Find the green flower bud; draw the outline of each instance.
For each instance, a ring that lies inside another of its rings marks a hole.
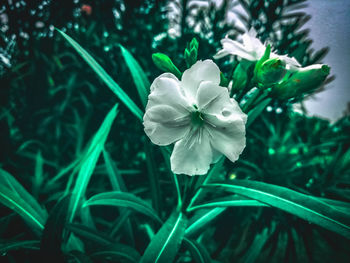
[[[196,63],[198,54],[198,46],[199,46],[198,42],[194,37],[190,43],[191,44],[187,44],[187,48],[185,49],[184,56],[187,67],[189,68],[194,64]]]
[[[153,54],[152,55],[152,59],[155,65],[161,70],[165,72],[169,72],[174,74],[176,77],[180,79],[182,74],[177,67],[176,67],[168,56],[162,53],[155,53]]]
[[[196,39],[197,38],[193,38],[190,43],[190,49],[192,50],[194,48],[198,50],[199,43],[198,42]]]
[[[298,68],[289,70],[282,81],[273,87],[272,91],[272,95],[280,99],[288,99],[305,93],[309,93],[322,85],[324,81],[330,73],[330,67],[326,65],[322,64],[317,64],[302,68]]]
[[[287,71],[286,67],[286,63],[282,60],[280,58],[276,57],[277,58],[272,58],[267,60],[261,64],[260,68],[257,70],[256,75],[256,79],[260,84],[265,85],[270,85],[278,82],[282,80],[285,75]]]

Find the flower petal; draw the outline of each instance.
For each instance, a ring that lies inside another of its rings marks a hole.
[[[187,113],[191,108],[188,101],[182,92],[180,86],[180,82],[173,74],[169,73],[164,73],[155,79],[152,84],[150,88],[151,92],[148,98],[149,99],[146,108],[146,112],[150,108],[157,105],[167,105],[174,108],[183,113]]]
[[[242,119],[245,123],[247,118],[246,114],[243,113],[238,104],[235,100],[229,97],[228,89],[217,85],[215,85],[210,82],[205,81],[200,84],[198,91],[196,100],[198,104],[199,111],[201,111],[204,115],[204,119],[207,114],[221,115],[221,118],[231,120],[232,118],[236,119],[237,118]]]
[[[154,144],[161,145],[168,145],[182,138],[187,133],[190,128],[190,114],[189,110],[191,109],[186,99],[181,92],[180,83],[174,75],[169,73],[164,73],[154,80],[151,86],[151,93],[148,98],[149,98],[146,108],[146,112],[144,116],[144,122],[145,132]]]
[[[242,58],[252,61],[256,60],[256,56],[251,54],[252,50],[247,49],[243,44],[237,41],[235,41],[229,38],[225,38],[221,40],[221,43],[223,47],[223,50],[232,55],[236,55]]]
[[[286,55],[283,55],[271,54],[271,57],[278,57],[282,60],[286,62],[287,65],[294,67],[301,67],[301,64],[293,57],[291,57],[291,58]]]
[[[219,85],[220,81],[220,71],[217,65],[211,60],[207,60],[203,61],[197,61],[192,67],[188,69],[183,73],[181,82],[182,84],[182,88],[185,93],[187,98],[191,100],[192,103],[194,103],[200,82],[205,81],[210,81],[218,85]]]
[[[147,110],[144,116],[144,127],[145,132],[154,144],[161,145],[168,145],[179,140],[184,137],[184,135],[188,133],[190,128],[190,115],[181,113],[174,108],[167,105],[157,105],[152,107]]]
[[[192,131],[186,136],[182,139],[176,142],[170,159],[171,163],[171,170],[176,174],[199,175],[206,174],[209,169],[210,165],[213,161],[212,148],[209,141],[209,135],[207,131],[203,129],[197,129],[196,131]]]
[[[210,135],[210,142],[212,147],[226,156],[230,161],[235,162],[244,149],[246,144],[245,131],[245,123],[243,119],[239,118],[232,118],[228,120],[227,118],[223,118],[219,115],[206,115],[207,124],[205,128]]]

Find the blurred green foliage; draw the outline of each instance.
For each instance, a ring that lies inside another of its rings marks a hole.
[[[159,52],[167,54],[182,73],[187,67],[183,52],[194,36],[199,43],[198,60],[212,57],[220,47],[220,41],[227,34],[234,39],[243,32],[242,25],[235,20],[229,22],[228,15],[235,15],[247,29],[254,27],[262,41],[268,40],[279,54],[294,56],[304,67],[318,62],[326,55],[328,48],[317,51],[312,50],[307,30],[299,30],[311,18],[301,10],[306,0],[254,0],[224,1],[219,5],[212,1],[138,1],[7,1],[0,4],[1,25],[0,52],[10,59],[11,66],[6,67],[1,63],[0,114],[0,167],[14,176],[25,188],[18,191],[25,196],[27,190],[50,214],[42,240],[52,241],[47,247],[41,245],[41,250],[61,256],[61,244],[74,249],[69,252],[70,261],[89,262],[89,256],[98,262],[105,262],[104,257],[114,257],[107,251],[120,251],[130,255],[129,262],[138,260],[159,227],[158,223],[137,214],[131,217],[129,210],[122,208],[115,209],[97,206],[84,213],[78,221],[67,223],[66,228],[74,234],[73,238],[54,239],[62,234],[69,212],[67,200],[61,198],[72,186],[77,162],[84,160],[90,140],[98,130],[105,116],[117,101],[114,95],[61,36],[53,31],[55,27],[67,33],[88,51],[139,107],[143,108],[134,80],[123,55],[123,46],[140,65],[148,79],[152,80],[162,72],[152,62],[152,54]],[[214,172],[213,180],[250,179],[281,186],[306,194],[348,203],[350,199],[350,119],[347,115],[333,124],[319,118],[311,118],[293,111],[293,103],[303,99],[304,95],[287,101],[273,100],[247,131],[247,147],[237,163],[224,162],[224,166]],[[184,241],[176,260],[182,262],[348,262],[350,240],[276,209],[256,207],[236,207],[213,211],[207,225]],[[161,155],[167,155],[167,149],[160,150],[149,143],[138,120],[120,103],[119,111],[103,150],[103,158],[99,160],[86,193],[86,197],[113,190],[135,194],[150,203],[167,228],[179,217],[169,215],[177,203],[173,180]],[[11,210],[1,205],[0,249],[4,262],[37,262],[40,256],[38,238]],[[252,93],[241,92],[250,82],[249,70],[236,60],[218,60],[221,70],[228,79],[238,71],[247,72],[246,80],[239,74],[233,88],[239,100],[249,100]],[[188,219],[190,224],[207,211],[200,210]],[[180,175],[178,184],[182,190],[187,179]],[[124,262],[125,257],[118,255],[114,262]],[[210,193],[201,196],[201,200],[210,200]],[[130,201],[126,193],[119,200]],[[35,210],[36,204],[24,208]],[[254,99],[252,105],[259,105]]]

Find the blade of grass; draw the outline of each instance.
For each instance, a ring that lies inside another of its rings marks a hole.
[[[31,226],[33,231],[39,236],[44,228],[44,225],[48,216],[46,210],[42,208],[32,195],[30,195],[22,185],[11,175],[4,170],[0,169],[0,202],[20,215],[27,224]]]
[[[119,44],[120,48],[121,48],[122,54],[130,71],[142,103],[145,109],[147,102],[147,98],[149,94],[150,83],[145,73],[139,64],[129,51]]]
[[[349,239],[350,239],[350,215],[341,211],[313,196],[303,194],[287,188],[262,182],[246,180],[233,180],[229,183],[214,183],[203,186],[216,192],[221,191],[229,191],[258,201],[292,214],[305,220],[337,233]]]
[[[105,118],[102,124],[97,132],[94,136],[83,158],[76,181],[74,187],[72,191],[73,194],[71,200],[72,211],[69,217],[68,222],[72,222],[75,215],[77,211],[82,198],[85,194],[86,189],[91,176],[94,170],[101,153],[103,149],[112,125],[117,114],[117,110],[118,104],[116,104],[110,111]]]
[[[102,80],[111,90],[126,106],[139,120],[142,120],[143,113],[130,97],[129,97],[111,77],[96,61],[93,57],[74,40],[69,36],[60,30],[56,28],[56,29],[72,46],[78,53],[88,64]]]

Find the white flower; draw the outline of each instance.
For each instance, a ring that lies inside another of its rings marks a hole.
[[[180,82],[172,73],[164,73],[153,81],[144,119],[145,132],[154,144],[163,146],[175,143],[171,158],[171,168],[174,173],[178,174],[197,175],[206,174],[211,164],[217,161],[223,154],[233,162],[237,160],[245,146],[245,125],[247,117],[241,110],[238,104],[234,99],[230,99],[227,88],[219,86],[220,80],[220,70],[212,60],[196,61],[192,67],[184,72]]]
[[[236,55],[247,60],[254,61],[258,61],[263,55],[265,51],[266,47],[256,36],[257,35],[256,31],[252,28],[247,32],[242,35],[242,39],[243,43],[238,42],[231,39],[227,37],[221,40],[221,43],[224,48],[218,51],[218,53],[213,58],[218,59],[228,55]],[[274,58],[277,57],[285,61],[287,65],[294,67],[300,67],[299,62],[295,58],[291,58],[286,55],[279,55],[275,53],[271,52],[270,58]]]

